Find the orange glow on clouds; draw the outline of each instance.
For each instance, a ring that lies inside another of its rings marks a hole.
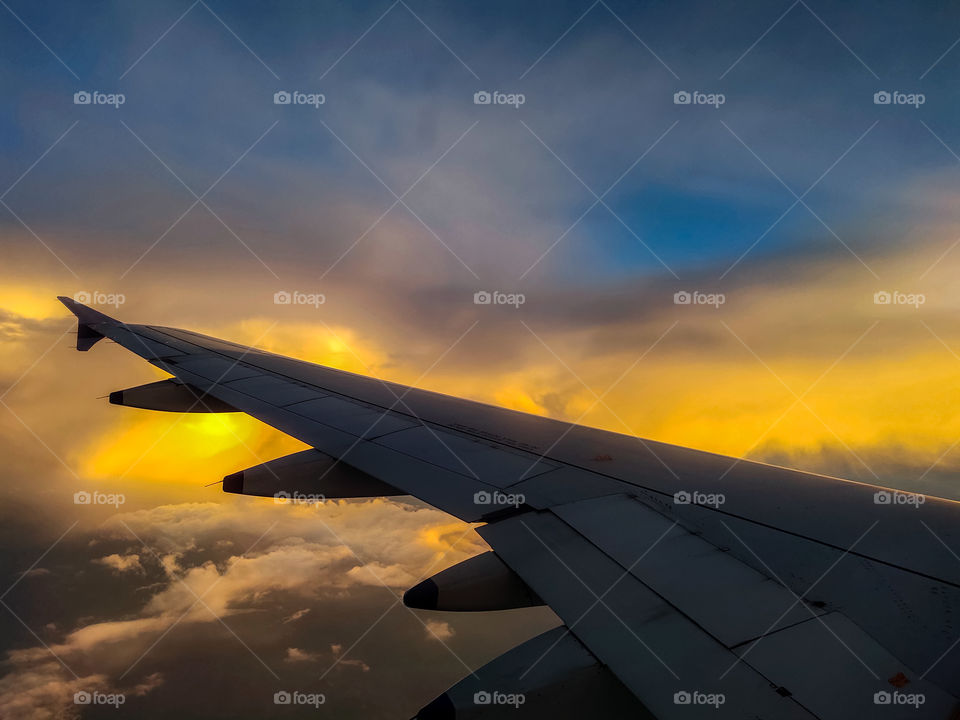
[[[156,481],[172,484],[184,483],[194,486],[219,480],[225,474],[304,448],[303,444],[265,426],[257,420],[240,413],[214,414],[173,414],[117,407],[117,412],[128,414],[116,427],[107,431],[85,455],[81,469],[82,474],[95,479],[118,479]]]
[[[56,298],[57,293],[51,289],[39,288],[34,285],[20,285],[4,282],[0,286],[0,308],[15,315],[31,319],[44,319],[58,317],[63,317],[66,325],[67,318],[63,313],[63,306]]]

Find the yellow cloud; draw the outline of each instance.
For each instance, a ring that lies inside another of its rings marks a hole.
[[[0,286],[0,308],[17,315],[34,320],[56,317],[65,317],[63,305],[56,298],[57,293],[50,288],[38,286],[34,284],[11,284],[4,281]]]
[[[173,484],[183,483],[194,486],[218,480],[228,473],[303,449],[303,444],[268,427],[253,418],[239,413],[217,414],[178,414],[119,408],[117,412],[129,415],[100,437],[93,448],[84,453],[80,470],[82,475],[103,480],[152,481]]]

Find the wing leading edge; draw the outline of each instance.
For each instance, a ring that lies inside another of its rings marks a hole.
[[[169,373],[174,386],[139,407],[178,408],[244,412],[313,446],[315,455],[273,461],[244,472],[252,492],[311,492],[332,497],[411,494],[466,521],[486,523],[479,531],[514,578],[501,587],[525,582],[527,594],[550,605],[565,626],[519,676],[515,666],[546,641],[529,642],[427,706],[419,717],[508,717],[502,703],[465,701],[478,675],[507,688],[533,688],[527,716],[561,717],[552,689],[577,680],[584,688],[618,686],[610,716],[772,718],[959,717],[960,654],[954,618],[960,617],[959,504],[573,425],[320,366],[179,329],[123,323],[64,297],[60,299],[78,318],[78,350],[106,336]]]

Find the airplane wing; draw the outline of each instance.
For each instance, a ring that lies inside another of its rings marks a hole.
[[[180,412],[245,412],[314,448],[226,476],[224,491],[280,497],[362,497],[410,494],[478,527],[492,550],[443,571],[406,592],[408,607],[447,611],[491,611],[547,604],[564,624],[518,646],[473,673],[422,709],[417,718],[596,717],[745,719],[960,718],[960,503],[737,459],[552,420],[324,367],[180,329],[123,323],[67,298],[60,299],[78,318],[78,349],[87,350],[105,336],[170,374],[171,379],[112,393],[115,404]]]

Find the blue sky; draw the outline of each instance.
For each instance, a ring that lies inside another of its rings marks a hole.
[[[476,121],[477,125],[409,195],[410,207],[469,265],[485,261],[471,250],[473,230],[545,250],[645,151],[646,155],[595,208],[550,253],[539,279],[564,281],[574,272],[600,284],[608,277],[642,276],[732,264],[795,200],[783,183],[799,195],[839,160],[804,200],[820,218],[798,205],[750,253],[766,255],[810,250],[843,254],[834,232],[859,253],[896,242],[928,212],[916,199],[916,185],[941,173],[957,173],[957,162],[932,133],[952,148],[960,144],[955,126],[956,100],[950,86],[960,55],[951,51],[956,14],[946,3],[922,11],[897,3],[846,4],[841,8],[741,3],[725,7],[692,3],[499,5],[282,3],[274,5],[215,3],[98,4],[91,7],[9,6],[50,47],[49,51],[8,12],[0,33],[13,62],[4,66],[3,159],[11,182],[75,121],[69,136],[5,199],[40,236],[69,225],[77,241],[96,253],[109,232],[111,253],[136,257],[162,230],[189,194],[132,135],[134,131],[194,192],[201,193],[276,121],[277,125],[208,197],[228,221],[250,229],[250,244],[270,265],[264,235],[283,258],[285,244],[313,243],[315,267],[328,266],[364,228],[362,215],[325,234],[325,216],[340,215],[344,199],[387,207],[393,199],[374,173],[399,195]],[[328,101],[318,109],[272,105],[272,93],[284,88],[323,93]],[[523,92],[527,100],[520,109],[473,105],[477,89]],[[126,94],[120,109],[72,105],[77,88]],[[874,105],[874,91],[922,92],[927,100],[921,108]],[[726,101],[720,108],[674,105],[677,90],[724,93]],[[486,258],[504,278],[525,262],[538,254]],[[297,179],[283,194],[270,193],[278,176]],[[450,213],[445,191],[457,191],[457,213]],[[8,212],[2,221],[15,233],[23,230]]]

